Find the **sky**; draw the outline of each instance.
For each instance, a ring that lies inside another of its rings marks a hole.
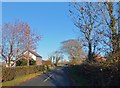
[[[39,54],[46,60],[50,54],[56,50],[58,50],[61,46],[61,42],[65,40],[77,38],[78,37],[78,33],[76,32],[76,28],[73,23],[69,14],[69,9],[68,2],[36,2],[38,3],[22,2],[17,3],[9,2],[3,2],[2,5],[2,24],[8,23],[8,22],[12,23],[16,20],[18,19],[23,22],[28,22],[29,26],[30,24],[31,29],[35,34],[43,36],[38,44],[37,53]]]

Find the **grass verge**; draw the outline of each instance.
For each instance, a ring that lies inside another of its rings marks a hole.
[[[26,75],[18,77],[13,80],[5,82],[2,83],[2,85],[3,87],[1,88],[5,88],[5,86],[9,86],[7,88],[10,86],[15,86],[19,85],[19,84],[24,82],[37,76],[43,73],[41,72],[37,72],[37,73]]]

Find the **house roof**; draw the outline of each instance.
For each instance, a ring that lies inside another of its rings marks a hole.
[[[43,58],[41,57],[43,56],[41,56],[37,53],[33,51],[29,50],[25,50],[24,52],[23,50],[23,53],[27,51],[31,52],[33,54],[37,57]]]
[[[106,58],[102,57],[100,54],[96,54],[95,57],[96,60],[99,60],[106,61]]]

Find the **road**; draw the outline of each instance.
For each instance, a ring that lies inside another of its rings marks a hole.
[[[57,67],[56,69],[50,72],[43,74],[32,79],[26,82],[21,84],[20,86],[56,86],[56,88],[59,86],[71,86],[71,82],[72,83],[69,78],[67,74],[67,68],[65,67]]]

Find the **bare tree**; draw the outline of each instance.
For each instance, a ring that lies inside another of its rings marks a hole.
[[[73,2],[75,3],[70,3],[70,7],[71,7],[69,11],[73,21],[74,25],[79,29],[83,39],[84,40],[83,43],[84,46],[87,47],[88,53],[88,60],[92,60],[93,56],[93,45],[96,40],[94,37],[94,32],[96,32],[96,29],[97,31],[100,26],[101,26],[102,22],[99,22],[99,13],[97,7],[98,9],[98,5],[97,3],[89,2],[81,2],[83,3]]]
[[[82,63],[83,58],[85,58],[85,53],[82,48],[83,48],[83,47],[80,40],[75,39],[72,39],[64,41],[62,43],[62,48],[63,52],[67,53],[69,56],[71,61],[72,60],[78,60],[79,59]]]
[[[54,63],[55,66],[57,66],[60,60],[62,60],[64,57],[63,52],[60,50],[56,50],[58,51],[53,52],[49,58],[49,60],[53,63]]]
[[[29,27],[27,23],[22,22],[18,21],[16,21],[16,22],[12,24],[13,23],[8,23],[4,24],[2,31],[2,40],[1,53],[0,51],[3,60],[5,60],[6,64],[9,66],[11,66],[11,60],[16,60],[17,62],[17,58],[18,60],[20,54],[25,50],[28,49],[28,43],[27,45],[28,40],[28,36],[26,32],[27,32]],[[29,48],[33,50],[34,48],[35,50],[36,44],[36,43],[39,38],[38,36],[34,36],[35,39],[34,40],[35,41],[31,41],[30,45],[29,43]],[[30,39],[33,40],[33,38],[32,36]],[[32,35],[30,34],[29,34],[30,36]]]
[[[99,11],[100,13],[100,17],[105,20],[101,20],[105,23],[101,26],[103,26],[99,32],[99,35],[100,33],[103,37],[101,41],[103,41],[104,45],[105,43],[107,48],[108,47],[109,50],[108,53],[110,52],[114,53],[112,55],[118,52],[119,52],[120,48],[120,47],[119,43],[120,45],[119,37],[120,39],[119,27],[119,23],[118,23],[120,19],[120,14],[119,16],[120,12],[120,7],[118,2],[103,2],[105,3],[100,3]],[[115,55],[114,58],[120,57],[119,55]]]

